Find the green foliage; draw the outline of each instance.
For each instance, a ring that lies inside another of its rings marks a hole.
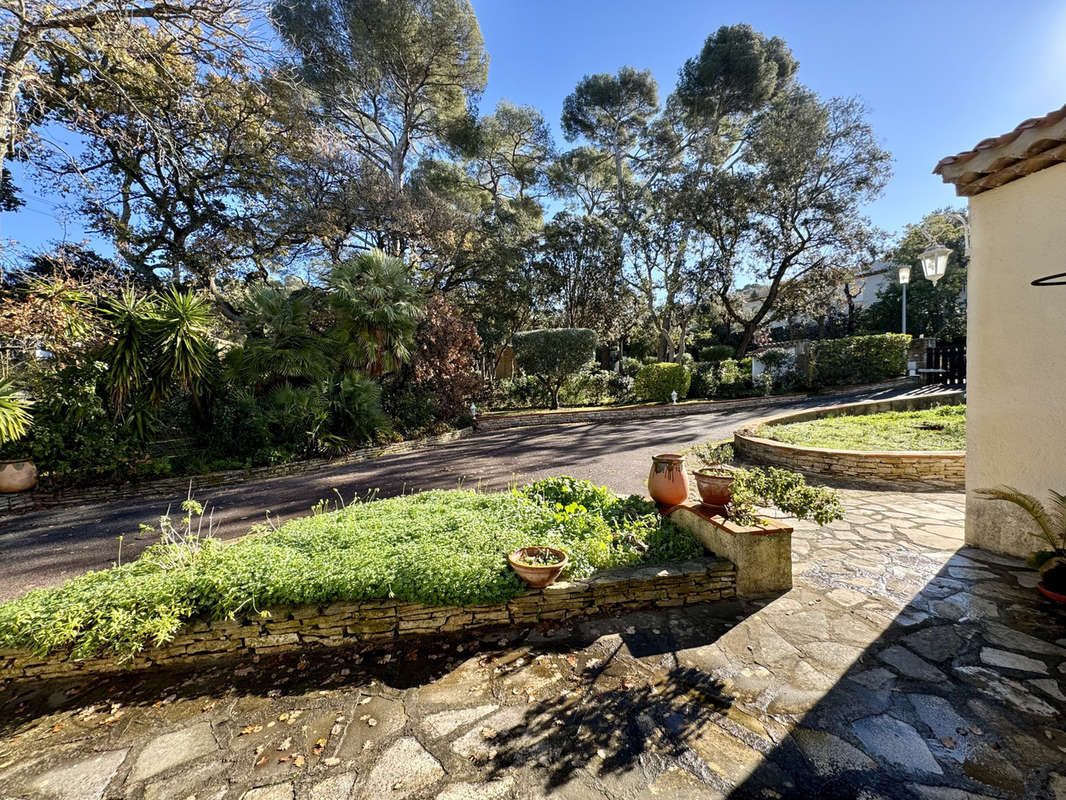
[[[129,423],[141,439],[146,441],[159,422],[155,412],[161,403],[178,392],[188,393],[198,404],[208,392],[217,359],[211,328],[214,319],[211,307],[203,297],[171,287],[158,294],[141,295],[129,286],[116,295],[106,297],[101,304],[99,313],[113,325],[114,338],[100,356],[110,367],[104,378],[105,389],[119,418]]]
[[[45,480],[53,484],[76,485],[108,480],[124,480],[138,474],[139,464],[144,457],[144,445],[131,427],[117,425],[98,388],[108,372],[107,364],[90,362],[85,365],[73,365],[59,370],[35,369],[25,374],[26,387],[34,399],[35,424],[24,443],[40,470],[46,471]]]
[[[765,105],[789,85],[798,66],[785,42],[777,37],[768,39],[745,24],[721,27],[706,40],[699,56],[686,61],[680,72],[677,90],[678,100],[690,114],[711,123],[730,115],[754,112]]]
[[[906,371],[906,358],[911,336],[900,334],[879,334],[813,342],[811,349],[811,383],[816,386],[835,386],[876,382],[904,375]]]
[[[760,436],[788,443],[812,447],[865,451],[894,450],[964,450],[966,446],[965,405],[945,405],[918,411],[895,411],[866,415],[842,415],[813,420],[760,427],[757,432]]]
[[[703,551],[698,542],[659,518],[653,504],[638,497],[621,499],[605,488],[561,477],[507,493],[481,494],[470,491],[434,491],[379,501],[354,503],[342,509],[293,520],[276,530],[239,540],[229,545],[195,535],[197,508],[189,504],[177,529],[168,519],[161,522],[162,539],[134,562],[77,577],[59,587],[35,590],[0,607],[0,647],[27,647],[41,654],[68,649],[78,658],[108,652],[132,654],[149,645],[165,643],[193,618],[223,619],[239,614],[253,614],[276,605],[308,604],[388,598],[439,605],[501,603],[515,597],[523,587],[506,563],[506,553],[523,546],[552,546],[566,550],[571,558],[566,577],[580,578],[613,566],[693,557]]]
[[[716,395],[718,391],[719,380],[717,364],[709,362],[696,362],[692,365],[691,374],[691,381],[688,396],[695,398],[710,398]]]
[[[715,344],[700,348],[697,355],[699,361],[717,363],[733,357],[734,351],[733,347],[726,345]]]
[[[667,402],[671,400],[672,392],[676,391],[679,400],[687,396],[691,382],[691,373],[685,366],[670,362],[661,362],[653,364],[645,365],[637,374],[634,385],[635,392],[640,399],[655,402]]]
[[[730,439],[720,442],[711,442],[690,446],[683,451],[686,455],[690,455],[698,461],[705,468],[715,468],[732,463],[734,456],[734,451]]]
[[[739,362],[730,358],[718,363],[718,382],[717,395],[724,397],[738,397],[751,395],[753,388],[751,373],[751,362],[749,358]]]
[[[641,360],[636,358],[627,356],[622,359],[621,364],[621,371],[623,375],[633,378],[635,377],[642,365]]]
[[[729,509],[730,517],[740,524],[751,524],[757,519],[754,506],[775,507],[788,515],[801,520],[812,519],[822,525],[844,518],[844,509],[838,492],[822,487],[808,486],[801,473],[770,467],[764,470],[757,468],[737,470],[732,488],[732,501]]]
[[[373,250],[331,265],[325,279],[329,290],[328,299],[335,316],[335,321],[324,343],[339,356],[339,365],[375,376],[394,371],[411,359],[415,332],[424,315],[418,304],[420,297],[402,260],[378,250]]]
[[[535,330],[516,333],[513,338],[513,344],[516,362],[521,370],[539,379],[551,396],[551,408],[559,408],[559,391],[563,382],[569,377],[585,368],[594,359],[597,340],[595,332],[590,329],[573,328]]]
[[[26,434],[33,422],[30,410],[33,404],[17,386],[12,378],[6,377],[0,379],[0,445],[8,444],[21,438]]]

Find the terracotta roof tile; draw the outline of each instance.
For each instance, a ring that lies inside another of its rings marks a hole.
[[[1066,118],[1066,104],[1064,106],[1043,116],[1028,119],[1021,123],[1011,131],[996,137],[987,138],[978,143],[973,149],[964,151],[952,156],[948,156],[940,160],[933,170],[934,174],[939,174],[943,167],[968,161],[983,151],[1002,146],[1009,143],[1028,130],[1054,124]]]

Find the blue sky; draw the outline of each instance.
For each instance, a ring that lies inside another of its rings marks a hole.
[[[563,99],[584,74],[615,71],[624,64],[653,70],[664,98],[673,88],[679,66],[699,51],[705,38],[721,25],[746,22],[765,34],[783,37],[800,63],[798,79],[824,96],[859,96],[867,103],[876,136],[894,156],[894,176],[883,197],[867,209],[875,223],[892,233],[936,207],[963,203],[930,171],[941,157],[969,148],[983,138],[1004,133],[1026,118],[1041,115],[1066,103],[1066,3],[1032,0],[1011,2],[938,0],[881,2],[663,0],[473,0],[491,60],[488,85],[481,107],[487,114],[500,98],[539,107],[554,128],[560,146],[564,146],[558,122]],[[0,236],[34,248],[64,236],[76,240],[83,235],[75,221],[57,222],[53,209],[56,199],[37,186],[27,188],[28,209],[0,218]]]

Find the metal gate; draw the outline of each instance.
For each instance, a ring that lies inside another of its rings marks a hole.
[[[952,386],[964,386],[966,382],[966,339],[953,340],[955,341],[938,340],[935,346],[927,349],[926,354],[926,369],[922,371],[924,375],[926,384],[940,384]]]

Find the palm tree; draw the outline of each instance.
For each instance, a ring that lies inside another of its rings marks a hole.
[[[26,434],[32,424],[32,417],[30,410],[32,403],[16,386],[14,380],[10,377],[0,378],[0,444],[5,444],[19,439]]]
[[[314,309],[310,294],[302,292],[290,292],[276,286],[262,284],[251,289],[242,312],[248,335],[242,346],[227,352],[226,361],[231,371],[245,383],[266,391],[285,385],[303,386],[325,377],[331,370],[331,361],[321,336],[314,332],[312,322]]]
[[[410,360],[415,331],[423,313],[418,303],[420,294],[410,281],[407,268],[401,259],[388,255],[380,250],[372,250],[333,265],[326,276],[326,283],[330,290],[330,302],[338,320],[332,334],[347,366],[375,377],[395,370]]]

